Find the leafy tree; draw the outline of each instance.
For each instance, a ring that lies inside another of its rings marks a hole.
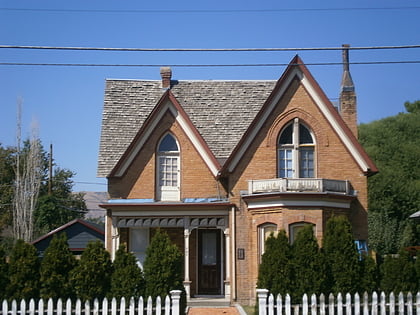
[[[293,296],[299,300],[305,293],[309,295],[314,293],[317,294],[323,293],[326,280],[325,265],[319,247],[317,240],[314,235],[312,225],[307,225],[298,231],[296,238],[292,246],[292,263],[293,273],[295,276],[293,280]]]
[[[39,261],[37,256],[37,252],[34,246],[25,242],[22,240],[17,240],[11,252],[9,263],[9,283],[6,289],[6,294],[9,299],[24,299],[37,298],[39,295]]]
[[[6,256],[5,252],[1,246],[0,248],[0,299],[3,299],[7,297],[6,294],[6,289],[8,285],[9,281],[8,274],[8,264],[6,261]]]
[[[381,254],[396,253],[401,245],[406,245],[407,237],[390,242],[390,239],[394,238],[402,233],[406,227],[410,215],[420,210],[420,152],[420,127],[419,123],[420,117],[420,101],[404,103],[407,112],[359,126],[359,139],[369,155],[373,159],[380,171],[377,175],[370,177],[368,181],[369,197],[369,212],[374,213],[382,213],[383,216],[370,216],[369,224],[370,236],[369,242],[372,248]],[[410,241],[411,245],[418,245],[420,241],[420,232],[415,228]],[[386,219],[392,220],[391,224],[385,225],[382,231],[381,225],[376,223],[374,219]]]
[[[277,235],[271,234],[266,241],[265,246],[265,251],[263,255],[259,269],[257,285],[258,288],[265,288],[275,295],[280,294],[284,295],[291,292],[292,276],[292,271],[290,263],[291,251],[288,239],[285,230],[280,230]]]
[[[69,275],[71,271],[76,265],[76,261],[68,246],[66,233],[63,233],[59,236],[54,236],[49,246],[46,250],[40,266],[40,277],[41,287],[40,292],[41,298],[47,299],[50,298],[56,299],[61,298],[68,298],[72,296],[72,288],[70,284]]]
[[[110,288],[110,279],[112,272],[112,264],[110,258],[109,252],[105,250],[101,241],[97,240],[88,244],[85,250],[82,254],[78,264],[70,273],[70,280],[77,297],[83,300],[91,300],[95,298],[101,299],[105,297]]]
[[[51,195],[48,190],[48,183],[44,181],[38,201],[38,206],[35,212],[36,225],[39,233],[45,233],[58,227],[74,219],[83,217],[87,210],[85,202],[82,193],[74,194],[72,193],[73,183],[71,179],[75,174],[69,170],[65,169],[56,168],[52,179],[52,183]]]
[[[388,293],[393,291],[394,293],[405,292],[409,291],[414,292],[417,288],[417,284],[416,273],[413,261],[408,252],[404,249],[399,251],[399,254],[395,257],[392,255],[387,255],[381,267],[381,278],[380,289],[385,292]]]
[[[360,278],[359,275],[359,255],[353,239],[350,222],[343,216],[335,216],[330,218],[327,222],[323,240],[323,248],[327,270],[327,288],[334,293],[345,292],[354,293],[358,291]]]
[[[137,264],[135,256],[131,253],[126,251],[125,245],[121,245],[119,249],[117,250],[113,264],[113,273],[111,277],[111,286],[109,296],[117,298],[126,297],[133,297],[138,298],[144,294],[144,290],[145,282],[143,276],[143,272]]]
[[[154,298],[158,296],[164,297],[169,294],[170,290],[178,289],[179,290],[184,290],[183,285],[183,256],[175,244],[172,244],[168,235],[168,234],[158,229],[152,239],[146,251],[146,258],[144,264],[144,274],[146,283],[145,292],[145,296],[151,296]]]

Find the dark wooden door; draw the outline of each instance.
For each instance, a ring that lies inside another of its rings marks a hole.
[[[221,295],[221,289],[221,237],[220,230],[212,229],[205,229],[201,230],[198,230],[199,237],[198,252],[198,295]]]

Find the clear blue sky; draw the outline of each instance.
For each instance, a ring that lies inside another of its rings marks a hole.
[[[275,0],[239,1],[103,1],[0,1],[0,45],[156,48],[266,48],[339,47],[344,43],[354,47],[375,46],[420,45],[420,3],[416,1],[281,1]],[[32,119],[37,121],[41,140],[45,148],[53,143],[55,162],[59,166],[76,172],[74,190],[106,191],[105,180],[96,178],[96,173],[105,78],[135,79],[159,79],[159,67],[63,67],[41,66],[0,66],[0,143],[4,146],[15,146],[17,98],[23,98],[23,136],[28,137]],[[297,52],[115,52],[0,49],[0,62],[39,63],[179,64],[288,63]],[[359,122],[366,123],[405,111],[402,103],[420,99],[420,64],[350,65],[358,96]],[[173,67],[173,78],[178,80],[201,79],[278,79],[286,67],[243,67],[189,68]],[[350,60],[354,62],[420,60],[420,49],[350,51]],[[342,66],[307,66],[330,99],[335,101],[338,97]],[[341,51],[300,51],[299,54],[305,63],[341,62]],[[33,9],[31,10],[4,10],[7,9]],[[103,184],[84,184],[83,182]]]

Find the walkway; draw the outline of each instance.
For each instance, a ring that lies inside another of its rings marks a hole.
[[[240,314],[236,308],[234,307],[214,307],[216,308],[208,307],[190,307],[188,311],[188,315],[223,315],[221,314],[228,315],[238,315]]]

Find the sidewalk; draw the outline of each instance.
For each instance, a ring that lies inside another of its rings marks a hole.
[[[234,307],[219,307],[213,308],[207,307],[209,308],[201,307],[190,307],[188,311],[188,315],[214,315],[212,314],[221,315],[223,314],[228,315],[238,315],[240,314],[236,308]]]

